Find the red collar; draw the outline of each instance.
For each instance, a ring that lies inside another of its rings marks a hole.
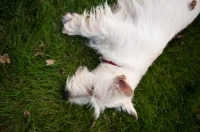
[[[114,62],[103,59],[101,59],[102,62],[110,64],[116,66],[121,67],[116,64]]]

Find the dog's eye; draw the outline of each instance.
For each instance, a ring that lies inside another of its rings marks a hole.
[[[94,90],[94,87],[92,87],[92,90]]]

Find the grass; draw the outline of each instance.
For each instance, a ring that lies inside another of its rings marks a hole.
[[[131,116],[122,112],[117,112],[113,109],[107,109],[96,122],[93,128],[90,128],[94,120],[93,116],[93,111],[88,108],[70,104],[62,98],[66,78],[74,73],[77,68],[81,65],[88,66],[90,70],[99,64],[98,55],[91,49],[84,45],[88,41],[78,36],[68,36],[61,33],[62,26],[61,21],[62,16],[67,12],[77,12],[81,13],[85,8],[89,9],[93,6],[103,2],[103,0],[40,0],[33,1],[31,0],[18,0],[11,2],[7,0],[0,0],[0,56],[7,52],[10,56],[11,64],[0,64],[0,131],[5,132],[41,132],[84,131],[105,132],[109,131],[122,132],[138,132],[196,132],[200,131],[200,68],[199,70],[200,62],[200,16],[195,20],[193,24],[180,33],[187,35],[182,38],[172,40],[165,49],[164,52],[149,69],[147,73],[141,81],[135,92],[134,103],[140,119],[136,120]],[[55,64],[47,67],[45,60],[49,59],[56,60]],[[24,115],[25,109],[29,112]]]

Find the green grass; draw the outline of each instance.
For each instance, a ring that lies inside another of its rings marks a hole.
[[[99,62],[97,54],[91,49],[84,45],[88,41],[78,36],[68,36],[61,33],[62,26],[61,21],[62,16],[67,12],[76,12],[81,13],[85,8],[89,9],[93,6],[103,2],[103,0],[21,0],[11,1],[5,0],[0,0],[0,56],[7,52],[10,56],[11,60],[11,64],[0,64],[0,131],[5,132],[41,132],[84,131],[105,132],[109,131],[122,132],[194,132],[200,131],[200,26],[200,16],[196,21],[181,33],[186,35],[184,38],[172,40],[161,55],[150,68],[135,91],[135,98],[134,103],[139,116],[137,121],[131,116],[123,112],[117,112],[113,109],[107,109],[96,122],[95,126],[91,129],[94,120],[93,116],[93,111],[86,107],[82,107],[75,105],[70,105],[67,101],[62,98],[66,78],[74,73],[77,68],[81,65],[87,66],[91,69],[97,66]],[[50,66],[46,66],[45,60],[52,59],[56,60],[55,64]],[[30,118],[24,116],[24,110],[30,111]],[[44,53],[41,55],[35,56],[36,53]]]

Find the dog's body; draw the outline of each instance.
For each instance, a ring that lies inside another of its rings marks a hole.
[[[106,4],[93,9],[89,14],[85,12],[81,15],[68,13],[63,18],[63,25],[64,23],[63,33],[70,35],[80,35],[89,39],[89,46],[97,50],[105,61],[100,64],[97,68],[90,72],[86,67],[80,67],[72,77],[67,79],[66,88],[65,90],[70,102],[81,105],[90,104],[94,109],[96,118],[98,118],[101,111],[103,111],[106,107],[110,108],[114,107],[119,108],[133,115],[137,118],[137,113],[133,106],[132,101],[134,89],[136,88],[140,80],[154,60],[160,55],[167,44],[172,38],[176,34],[187,26],[196,18],[200,11],[200,2],[197,2],[196,5],[191,7],[192,0],[118,0],[116,6],[112,9]],[[104,63],[112,61],[112,63]]]

